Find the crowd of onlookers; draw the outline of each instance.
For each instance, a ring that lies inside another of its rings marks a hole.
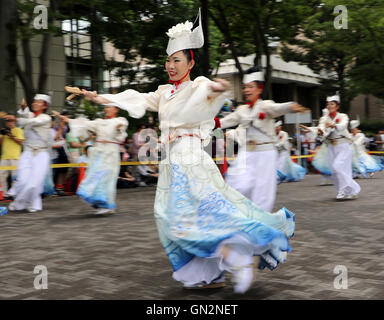
[[[81,163],[88,163],[88,152],[95,141],[95,134],[89,131],[87,136],[79,138],[72,135],[69,127],[64,121],[60,121],[52,116],[51,129],[52,144],[51,153],[51,164],[58,164]],[[22,150],[22,146],[24,139],[24,133],[22,128],[17,127],[16,121],[5,121],[4,127],[0,133],[1,155],[1,166],[17,166]],[[120,169],[119,178],[117,184],[117,188],[132,188],[140,186],[151,186],[157,184],[158,170],[158,165],[136,165],[122,165]],[[75,193],[82,175],[79,167],[62,167],[51,170],[52,177],[51,177],[54,187],[54,193],[58,195],[66,195]],[[140,131],[147,128],[158,131],[157,127],[142,124],[132,138],[128,137],[120,147],[121,162],[138,161],[138,154],[140,147],[147,142],[140,139]],[[8,198],[7,193],[16,177],[16,170],[0,170],[0,183],[4,198]],[[69,115],[66,111],[62,115]]]

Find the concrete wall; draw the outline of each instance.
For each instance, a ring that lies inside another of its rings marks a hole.
[[[356,119],[357,115],[359,115],[361,120],[365,119],[374,120],[384,120],[384,101],[372,95],[364,95],[360,94],[351,101],[349,114],[352,119]]]

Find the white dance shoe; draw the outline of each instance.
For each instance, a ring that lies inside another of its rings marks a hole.
[[[247,265],[238,267],[232,267],[233,277],[232,281],[235,283],[234,288],[234,292],[238,294],[244,294],[251,286],[253,282],[254,276],[254,271],[253,264],[249,264],[251,265]]]
[[[336,200],[343,200],[347,197],[346,196],[343,192],[339,192],[336,197]]]
[[[10,211],[16,211],[16,210],[15,206],[13,202],[11,202],[10,204],[9,202],[8,209]]]
[[[106,208],[102,208],[98,209],[95,213],[97,215],[108,214],[112,214],[116,211]]]

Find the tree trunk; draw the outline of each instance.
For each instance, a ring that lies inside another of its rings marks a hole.
[[[217,18],[211,11],[209,11],[209,15],[213,20],[215,24],[223,35],[229,46],[230,52],[231,50],[232,57],[235,61],[236,68],[238,69],[241,78],[243,77],[244,73],[240,63],[238,54],[233,41],[230,31],[227,26],[228,26],[227,20],[223,10],[222,9],[220,5],[218,5],[218,10],[220,14],[220,18],[221,19]],[[223,23],[220,23],[220,19],[223,21]]]
[[[202,26],[204,34],[204,44],[203,48],[202,67],[203,75],[207,77],[209,77],[211,74],[210,60],[209,53],[209,31],[208,4],[208,0],[201,0],[202,20]]]
[[[17,11],[16,8],[16,1],[12,0],[0,0],[0,56],[2,59],[0,66],[0,105],[1,111],[13,111],[16,106],[15,95],[16,65],[16,34],[14,25]]]

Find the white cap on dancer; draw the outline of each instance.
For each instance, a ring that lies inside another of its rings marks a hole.
[[[204,43],[204,36],[202,27],[201,16],[201,11],[199,8],[198,16],[195,22],[198,20],[198,26],[192,30],[194,23],[187,21],[184,23],[180,23],[170,28],[166,34],[169,36],[169,40],[168,45],[166,51],[168,56],[170,56],[176,52],[187,49],[197,49],[203,47]]]
[[[42,100],[48,103],[49,104],[51,104],[51,97],[49,95],[43,94],[37,94],[34,96],[34,100]]]
[[[243,78],[243,83],[245,84],[249,83],[253,81],[264,82],[264,75],[262,71],[259,71],[248,74],[245,74]]]
[[[333,101],[337,101],[335,102],[340,103],[340,99],[339,95],[333,95],[335,96],[331,96],[327,97],[327,102]]]
[[[275,127],[282,126],[283,122],[282,124],[282,121],[278,121],[276,122],[275,123]]]

